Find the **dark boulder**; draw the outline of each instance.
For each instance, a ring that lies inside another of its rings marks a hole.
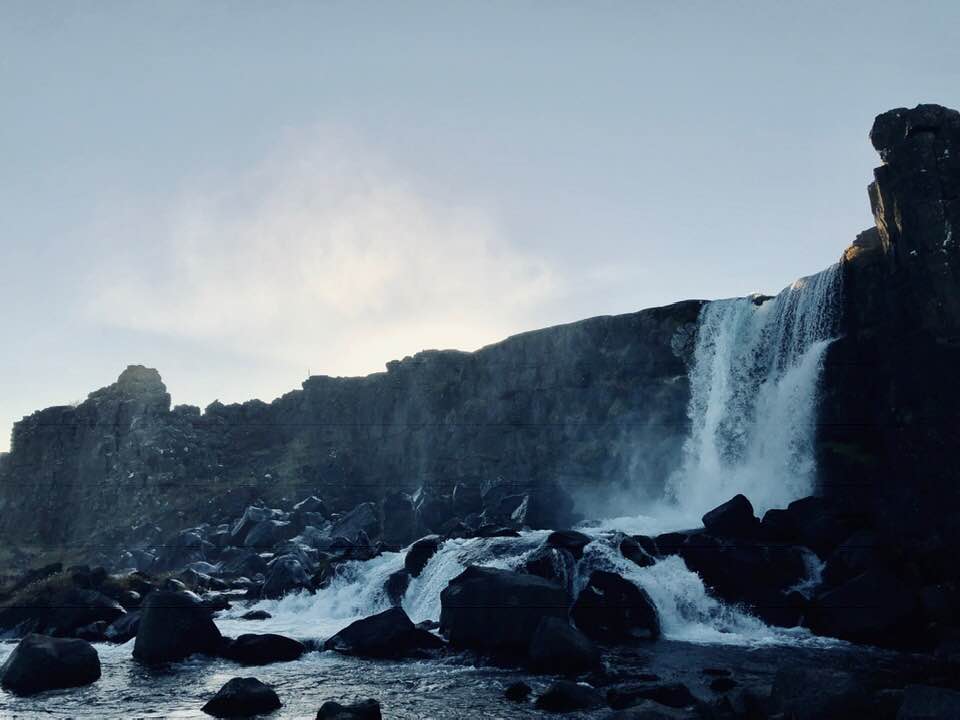
[[[104,621],[98,621],[82,627],[75,630],[73,634],[74,637],[85,640],[92,643],[101,642],[105,641],[105,631],[108,624]]]
[[[573,557],[577,560],[582,559],[584,548],[593,540],[588,535],[572,530],[553,531],[544,542],[546,546],[564,549],[570,552]]]
[[[299,502],[293,506],[293,512],[298,514],[309,513],[315,513],[327,518],[329,514],[323,500],[315,496],[310,496]]]
[[[553,617],[563,620],[567,619],[570,597],[564,589],[553,583],[538,577],[506,570],[470,566],[450,582],[441,594],[441,631],[445,633],[453,646],[495,653],[505,652],[525,654],[541,620],[546,617]]]
[[[705,716],[692,709],[679,709],[666,706],[651,700],[642,700],[637,704],[625,709],[614,711],[604,716],[604,720],[701,720]],[[752,720],[767,716],[754,714],[736,714],[724,713],[715,716],[719,718],[742,718]],[[712,714],[705,717],[716,717]]]
[[[78,639],[59,639],[31,633],[23,638],[0,668],[0,687],[19,695],[32,695],[46,690],[84,686],[97,681],[101,675],[101,667],[97,652],[88,642]]]
[[[656,608],[647,592],[616,574],[605,571],[594,571],[591,575],[588,584],[581,592],[573,606],[571,615],[577,627],[589,637],[600,642],[617,644],[634,642],[640,639],[657,639],[660,635],[660,623]]]
[[[251,717],[257,715],[270,713],[282,706],[277,694],[268,686],[257,679],[251,678],[234,678],[229,681],[219,690],[215,696],[201,708],[204,713],[217,717]]]
[[[654,556],[657,552],[653,541],[648,538],[644,538],[649,544],[641,543],[638,537],[627,536],[622,539],[619,545],[619,548],[622,555],[640,567],[649,567],[656,563]]]
[[[244,545],[248,534],[257,524],[274,519],[279,513],[271,509],[253,506],[249,506],[245,511],[243,515],[232,528],[230,541],[232,545],[239,546]]]
[[[779,539],[808,547],[824,560],[850,534],[851,528],[841,517],[838,512],[827,500],[817,497],[808,497],[789,503],[787,510],[787,520],[782,523],[792,529],[792,536]]]
[[[622,709],[635,705],[644,700],[649,700],[673,708],[685,708],[697,704],[697,699],[683,683],[651,681],[623,684],[612,687],[607,691],[607,702],[613,709]]]
[[[267,562],[256,552],[250,549],[237,548],[226,551],[222,557],[222,574],[231,577],[245,577],[252,578],[259,574],[264,575],[268,572]]]
[[[561,673],[581,673],[600,666],[601,659],[599,650],[594,643],[581,632],[570,625],[569,621],[553,617],[548,617],[541,620],[531,641],[528,653],[531,667],[538,672]]]
[[[401,605],[411,579],[409,571],[402,569],[391,574],[384,583],[384,591],[392,607],[396,607]]]
[[[379,703],[373,699],[367,699],[352,704],[344,705],[334,701],[325,701],[317,713],[316,720],[381,720],[382,716]]]
[[[357,506],[334,522],[330,532],[330,537],[342,537],[352,542],[356,542],[358,536],[363,533],[368,537],[380,537],[380,519],[375,505],[371,501]]]
[[[854,533],[840,544],[830,555],[823,570],[823,581],[830,586],[837,586],[869,570],[880,566],[882,561],[878,553],[878,538],[874,532],[867,530],[861,530]]]
[[[566,549],[542,545],[531,553],[526,559],[522,567],[525,572],[556,583],[569,590],[576,573],[576,561],[571,553]]]
[[[960,692],[950,689],[920,685],[910,685],[905,689],[896,719],[901,720],[960,720]]]
[[[920,619],[918,594],[893,573],[882,569],[870,570],[834,589],[816,597],[810,609],[807,624],[814,633],[856,642],[891,647],[909,648],[918,645],[921,635],[918,625]]]
[[[47,634],[58,636],[70,636],[79,628],[102,621],[108,624],[123,616],[126,612],[121,605],[111,598],[96,590],[80,589],[73,589],[64,594],[59,605],[51,607],[47,622]]]
[[[504,695],[506,699],[512,702],[526,702],[532,691],[531,687],[527,683],[520,681],[510,684],[505,690]]]
[[[421,488],[414,497],[415,509],[419,526],[431,532],[438,533],[441,527],[453,517],[452,503],[450,496],[438,494]]]
[[[381,502],[381,516],[382,538],[385,543],[398,546],[405,546],[417,537],[418,524],[416,511],[413,500],[408,494],[401,492],[394,492],[385,496]],[[353,539],[349,534],[343,536]]]
[[[104,632],[104,636],[107,641],[112,643],[119,644],[125,643],[136,636],[139,626],[141,618],[141,611],[132,611],[120,617],[112,623],[108,625]]]
[[[396,658],[419,654],[423,651],[435,649],[443,646],[443,641],[429,632],[417,628],[412,622],[402,608],[395,607],[378,614],[354,622],[327,640],[324,645],[325,649],[356,656],[378,658]]]
[[[742,538],[751,538],[757,535],[760,523],[755,516],[753,507],[749,500],[742,494],[738,494],[733,498],[705,514],[702,519],[704,526],[708,533],[719,537]]]
[[[770,703],[774,712],[778,712],[793,720],[822,720],[826,718],[843,718],[847,720],[872,720],[874,714],[870,697],[860,679],[850,673],[834,670],[798,667],[784,667],[777,671],[771,692]]]
[[[418,577],[434,554],[438,551],[443,541],[438,535],[429,535],[418,540],[410,547],[404,559],[404,567],[409,573],[411,577]]]
[[[292,661],[300,658],[306,651],[306,647],[298,641],[284,636],[273,634],[244,634],[225,644],[221,650],[221,656],[244,665],[263,665],[271,663]]]
[[[599,692],[591,687],[567,681],[556,681],[545,692],[538,697],[535,704],[538,709],[550,712],[570,712],[580,710],[589,710],[603,705],[603,699]]]
[[[207,549],[212,548],[212,544],[205,542],[199,529],[194,528],[182,531],[167,540],[160,550],[152,569],[156,571],[163,571],[178,570],[194,562],[207,560]]]
[[[292,522],[277,520],[266,520],[255,525],[247,534],[243,543],[245,547],[257,550],[270,550],[277,544],[290,539],[298,533],[299,529]]]
[[[253,610],[248,612],[241,616],[241,619],[245,620],[254,621],[265,620],[271,618],[272,616],[269,612],[262,610]]]
[[[307,589],[311,589],[311,580],[300,559],[294,555],[287,555],[275,559],[272,563],[261,591],[261,596],[265,598],[278,599],[290,593]]]
[[[210,612],[197,597],[190,593],[158,591],[148,595],[143,604],[142,613],[133,651],[134,658],[149,665],[182,660],[196,653],[215,655],[222,642],[220,633],[210,616]]]
[[[452,509],[452,514],[459,517],[464,517],[481,511],[483,506],[482,497],[479,485],[473,484],[458,483],[454,488],[451,497]]]

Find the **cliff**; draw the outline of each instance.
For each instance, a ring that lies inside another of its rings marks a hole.
[[[953,228],[960,228],[960,113],[935,105],[921,105],[912,110],[894,109],[877,117],[869,137],[883,160],[868,191],[877,226],[862,233],[844,255],[844,335],[830,347],[823,382],[824,393],[820,421],[819,464],[823,493],[841,503],[847,512],[877,526],[887,543],[916,558],[919,574],[939,579],[958,576],[953,558],[960,544],[956,515],[960,508],[960,486],[956,450],[960,443],[960,249]]]
[[[388,364],[386,372],[355,378],[310,377],[301,387],[268,404],[257,400],[235,405],[211,404],[203,413],[191,406],[172,407],[158,371],[134,365],[123,372],[116,383],[93,393],[77,407],[54,407],[34,413],[14,426],[11,452],[0,471],[0,537],[31,550],[115,544],[145,522],[173,529],[233,515],[257,497],[276,502],[317,493],[335,510],[383,497],[387,490],[426,488],[446,493],[457,483],[477,485],[499,478],[523,488],[558,482],[575,496],[606,483],[621,483],[659,495],[667,468],[675,464],[683,440],[689,391],[686,372],[701,302],[692,301],[626,315],[597,318],[518,335],[475,352],[429,351]]]

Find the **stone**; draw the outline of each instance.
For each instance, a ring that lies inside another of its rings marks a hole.
[[[31,695],[48,690],[84,686],[97,681],[101,675],[101,667],[97,652],[88,642],[78,639],[63,639],[34,634],[30,634],[23,638],[0,668],[0,687],[19,695]]]
[[[121,644],[126,642],[135,637],[138,631],[141,618],[141,611],[132,611],[118,618],[105,628],[104,636],[107,641],[116,644]]]
[[[619,549],[622,555],[629,560],[640,567],[648,567],[653,565],[656,561],[654,555],[656,551],[655,546],[651,540],[648,546],[650,550],[645,549],[644,545],[635,537],[628,536],[623,538],[619,545]]]
[[[252,621],[256,621],[269,619],[273,616],[268,612],[264,610],[252,610],[242,615],[240,619]]]
[[[201,708],[204,713],[217,717],[248,717],[270,713],[282,706],[278,696],[271,688],[255,678],[234,678],[229,681],[219,690],[215,696]]]
[[[545,544],[550,547],[565,549],[577,560],[582,559],[584,548],[593,540],[588,535],[572,530],[553,531],[546,539]]]
[[[401,605],[411,579],[410,572],[404,568],[391,574],[384,583],[384,589],[391,606],[396,607]]]
[[[137,660],[150,665],[182,660],[196,653],[214,655],[220,647],[222,640],[220,633],[207,610],[199,599],[190,593],[158,591],[149,594],[144,601],[132,656]]]
[[[271,566],[261,591],[262,598],[278,599],[290,593],[311,589],[311,580],[299,557],[292,555],[286,555],[275,559]]]
[[[677,708],[691,707],[697,703],[697,699],[685,685],[676,682],[668,683],[652,681],[618,685],[609,689],[607,693],[607,701],[613,709],[623,709],[634,705],[643,700],[649,700],[668,707]]]
[[[587,586],[582,590],[572,608],[571,615],[576,626],[589,637],[600,642],[617,644],[632,643],[642,639],[654,640],[660,637],[660,623],[656,608],[646,591],[617,575],[606,571],[594,571],[590,577]]]
[[[436,649],[443,646],[443,641],[427,631],[417,629],[402,608],[396,607],[354,622],[324,642],[324,649],[350,655],[375,658],[397,658],[423,654],[423,651]]]
[[[743,538],[751,538],[757,535],[759,528],[759,522],[755,516],[752,504],[744,495],[738,494],[733,498],[705,514],[702,519],[704,526],[708,533],[720,537]]]
[[[772,709],[796,720],[821,720],[825,718],[869,718],[873,716],[870,697],[861,681],[850,673],[834,670],[799,667],[783,667],[776,672],[771,695]]]
[[[361,532],[368,537],[376,537],[380,535],[380,519],[375,505],[371,502],[366,502],[358,505],[333,523],[330,532],[330,537],[342,537],[352,542],[356,542]]]
[[[418,540],[410,546],[404,559],[404,567],[409,573],[411,577],[415,578],[419,576],[431,558],[438,550],[442,544],[443,540],[437,535],[429,535]]]
[[[550,712],[570,712],[578,710],[589,710],[603,705],[603,697],[592,687],[567,681],[558,681],[549,686],[545,692],[538,697],[535,704],[538,709]]]
[[[452,646],[492,653],[512,653],[524,655],[541,620],[546,617],[567,619],[570,597],[564,589],[542,578],[506,570],[470,566],[450,582],[441,594],[441,630],[448,638]]]
[[[531,667],[538,672],[559,673],[578,673],[588,671],[599,666],[601,661],[600,652],[594,643],[581,632],[572,626],[568,621],[553,617],[545,617],[540,622],[532,638],[528,654]]]
[[[416,511],[413,500],[408,494],[399,491],[388,493],[381,502],[381,516],[382,538],[385,543],[402,547],[413,541],[417,536],[418,524]]]
[[[306,651],[306,647],[298,641],[287,637],[275,634],[243,634],[226,644],[220,651],[221,656],[244,665],[263,665],[276,662],[286,662],[299,659]]]
[[[512,702],[526,702],[532,691],[531,687],[527,683],[520,681],[509,684],[505,690],[504,695],[506,699]]]
[[[382,716],[379,702],[373,699],[367,699],[355,703],[346,705],[333,701],[325,701],[317,713],[316,720],[381,720]]]

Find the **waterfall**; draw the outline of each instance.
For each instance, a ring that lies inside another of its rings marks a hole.
[[[691,395],[688,412],[692,424],[680,469],[669,479],[667,491],[670,499],[692,519],[740,492],[748,496],[759,514],[772,507],[780,507],[813,492],[816,472],[814,446],[818,388],[824,354],[836,331],[841,275],[838,264],[820,273],[796,281],[773,299],[743,298],[707,303],[701,312],[690,379]]]

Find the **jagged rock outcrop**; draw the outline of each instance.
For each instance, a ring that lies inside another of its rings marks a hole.
[[[920,105],[913,109],[894,109],[877,117],[869,137],[883,160],[868,191],[877,226],[862,233],[842,257],[844,293],[841,337],[830,347],[826,358],[819,425],[818,456],[822,494],[838,506],[846,521],[876,527],[889,561],[914,582],[956,580],[960,574],[954,559],[960,547],[960,528],[955,519],[960,506],[955,454],[960,442],[960,237],[954,231],[960,228],[960,113],[935,105]]]
[[[573,493],[612,479],[658,492],[666,468],[679,456],[689,392],[686,369],[701,301],[691,301],[632,314],[598,318],[518,335],[475,352],[428,351],[388,364],[387,371],[357,378],[310,377],[301,387],[268,404],[257,400],[238,405],[211,404],[204,413],[190,406],[170,407],[170,397],[156,370],[131,365],[114,384],[95,392],[76,407],[53,407],[33,414],[15,425],[11,451],[0,466],[0,539],[25,546],[53,548],[88,559],[95,547],[131,546],[132,528],[160,526],[164,534],[201,524],[235,521],[258,497],[275,504],[316,494],[334,511],[347,511],[365,500],[377,503],[389,492],[425,489],[434,497],[450,497],[458,484],[457,503],[499,477],[520,497],[532,488],[560,486]],[[542,513],[529,511],[526,522],[543,522]],[[646,457],[636,457],[637,447],[650,448]]]

